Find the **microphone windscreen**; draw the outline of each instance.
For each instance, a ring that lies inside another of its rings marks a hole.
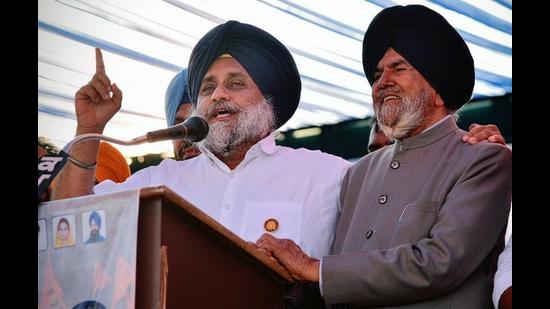
[[[207,136],[209,131],[209,127],[207,121],[200,117],[195,116],[188,118],[185,122],[186,126],[188,130],[186,139],[191,142],[198,142],[202,140]]]

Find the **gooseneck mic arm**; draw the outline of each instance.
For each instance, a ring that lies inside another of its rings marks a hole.
[[[185,139],[191,142],[196,142],[200,141],[206,137],[209,130],[208,123],[202,117],[191,117],[182,123],[181,123],[168,128],[149,132],[145,135],[134,138],[128,141],[121,140],[95,133],[85,134],[79,135],[66,145],[63,149],[65,153],[69,154],[73,146],[81,142],[91,140],[103,140],[117,144],[128,146],[146,143],[150,143],[167,140],[172,140]]]

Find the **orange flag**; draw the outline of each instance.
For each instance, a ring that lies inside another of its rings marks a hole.
[[[135,307],[135,295],[130,295],[132,294],[128,293],[125,296],[126,303],[127,305],[127,309],[134,309]]]
[[[127,262],[122,256],[118,256],[117,261],[115,280],[115,284],[112,301],[111,308],[114,308],[115,306],[122,297],[125,297],[131,284],[135,282],[135,267]],[[134,297],[135,295],[130,296]]]
[[[96,293],[106,285],[109,284],[113,281],[111,277],[108,276],[105,272],[102,266],[99,264],[97,260],[95,262],[95,268],[94,283],[93,294],[96,295],[98,294]]]
[[[50,252],[48,252],[48,257],[47,262],[45,266],[44,273],[44,278],[40,302],[38,306],[39,309],[48,309],[53,308],[60,309],[69,308],[65,305],[64,300],[63,291],[58,281],[55,276],[53,269]]]

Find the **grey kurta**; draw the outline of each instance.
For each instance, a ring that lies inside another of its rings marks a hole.
[[[511,203],[512,185],[512,165],[511,150],[501,145],[484,142],[473,145],[464,144],[460,138],[466,133],[457,127],[455,121],[450,117],[422,134],[397,142],[363,158],[348,171],[343,183],[341,197],[342,212],[330,256],[322,259],[322,280],[323,296],[328,307],[333,304],[352,304],[353,308],[365,306],[391,306],[413,308],[491,308],[492,274],[486,274],[485,262],[498,252],[493,250],[505,228]]]

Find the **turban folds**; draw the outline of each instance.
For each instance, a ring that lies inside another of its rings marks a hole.
[[[178,110],[181,105],[191,103],[190,97],[187,88],[187,79],[188,73],[187,69],[181,69],[173,78],[169,84],[166,91],[165,96],[165,109],[167,124],[167,126],[171,126],[175,124],[175,117]]]
[[[264,97],[271,99],[276,119],[276,124],[278,128],[290,119],[296,110],[300,99],[301,89],[301,80],[294,60],[287,48],[273,36],[263,30],[251,25],[234,21],[229,21],[214,28],[201,38],[192,51],[188,67],[189,73],[188,77],[190,97],[195,108],[197,103],[201,82],[212,63],[224,54],[229,54],[242,65],[254,81]]]
[[[115,147],[110,144],[105,142],[101,142],[99,147],[99,151],[97,156],[97,160],[96,173],[95,175],[98,182],[102,182],[104,180],[109,179],[117,183],[123,182],[131,175],[130,170],[125,158]]]
[[[366,76],[371,86],[374,82],[374,76],[378,63],[388,49],[392,48],[403,57],[424,77],[443,99],[446,107],[453,111],[457,110],[471,98],[475,81],[474,62],[467,45],[459,34],[441,15],[430,9],[421,5],[409,5],[407,6],[396,6],[385,9],[375,16],[368,28],[363,41],[363,65]]]

